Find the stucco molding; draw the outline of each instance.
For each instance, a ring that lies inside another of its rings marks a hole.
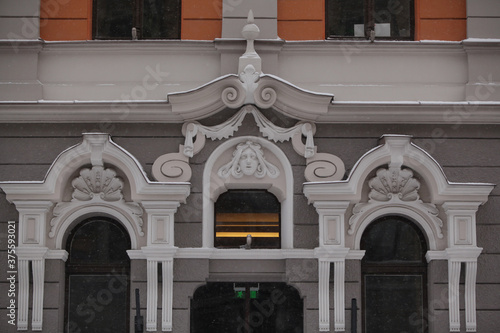
[[[494,186],[490,184],[464,183],[453,183],[448,181],[441,167],[431,156],[411,142],[411,137],[399,135],[384,135],[381,139],[381,145],[371,150],[360,158],[346,180],[329,182],[312,182],[304,184],[304,193],[308,199],[317,209],[321,224],[324,217],[321,208],[345,202],[353,205],[347,235],[342,232],[341,237],[354,236],[349,245],[354,250],[360,250],[360,246],[362,234],[369,224],[380,217],[394,214],[408,217],[422,228],[427,240],[430,251],[426,255],[427,261],[448,259],[448,281],[450,309],[449,314],[449,327],[451,332],[460,331],[459,295],[460,267],[462,262],[466,262],[466,330],[472,332],[476,331],[476,309],[475,286],[477,267],[477,258],[482,250],[476,246],[475,217],[478,207],[486,202]],[[329,330],[328,319],[323,299],[320,303],[320,330]],[[421,181],[426,183],[429,199],[424,203],[420,198],[419,192]],[[447,215],[446,228],[439,215],[441,209]],[[363,188],[367,184],[369,189],[368,198],[363,199]],[[368,178],[376,169],[376,176]],[[419,178],[414,177],[414,173],[418,173]]]
[[[396,167],[407,167],[418,173],[425,180],[430,192],[430,202],[438,206],[447,201],[478,201],[484,203],[488,200],[488,196],[495,185],[487,183],[455,183],[448,180],[441,166],[424,150],[411,142],[411,136],[386,134],[379,139],[381,144],[364,154],[355,164],[346,180],[327,182],[310,182],[304,184],[304,192],[310,203],[320,200],[348,200],[355,204],[362,201],[362,187],[369,174],[374,170],[383,166]]]
[[[65,218],[82,208],[100,206],[119,211],[128,217],[127,220],[133,221],[135,228],[135,232],[140,236],[144,236],[142,214],[143,216],[143,210],[139,204],[134,202],[127,202],[123,199],[123,195],[122,191],[124,183],[120,178],[116,176],[116,172],[110,168],[105,169],[101,166],[92,166],[92,169],[84,168],[80,169],[80,176],[74,178],[71,183],[73,188],[72,199],[70,202],[59,202],[54,208],[52,212],[53,217],[50,223],[50,230],[48,234],[49,238],[54,238],[60,228],[60,224],[64,222]]]
[[[334,123],[359,124],[442,124],[446,125],[495,124],[500,124],[499,101],[452,101],[446,102],[424,101],[336,101],[329,105],[326,113],[319,115],[302,114],[302,120],[328,124]],[[171,103],[165,100],[112,100],[90,101],[70,100],[62,101],[38,100],[36,101],[0,101],[0,122],[5,123],[66,123],[70,122],[91,123],[96,123],[106,119],[114,123],[132,123],[143,122],[166,123],[179,123],[198,119],[192,115],[188,118],[184,113],[173,112]],[[123,117],[122,113],[115,111],[123,109],[127,110],[127,117]],[[222,106],[217,112],[225,108]]]
[[[190,184],[183,182],[151,182],[138,161],[131,154],[111,140],[109,134],[103,133],[84,133],[82,142],[64,151],[55,159],[43,181],[0,182],[0,187],[6,192],[8,201],[19,200],[49,200],[53,202],[59,202],[63,201],[64,186],[69,183],[69,179],[75,171],[83,166],[94,165],[110,165],[124,173],[126,180],[129,184],[131,189],[130,193],[132,201],[137,202],[144,200],[161,198],[167,200],[177,200],[183,204],[190,191]]]
[[[432,242],[436,237],[440,239],[444,237],[442,231],[443,225],[443,221],[438,217],[439,211],[436,205],[431,203],[424,203],[419,197],[418,191],[420,187],[420,182],[413,177],[413,170],[406,168],[394,167],[389,169],[383,168],[378,168],[376,175],[368,183],[370,190],[368,202],[356,204],[353,208],[353,214],[349,220],[349,225],[348,234],[352,235],[356,233],[359,221],[365,221],[369,215],[371,220],[373,220],[373,216],[379,209],[383,209],[389,206],[396,213],[408,215],[407,211],[412,211],[422,217],[417,219],[418,223],[424,222],[430,226],[422,226],[427,233],[431,229],[433,233],[426,235],[431,243],[431,250],[436,242]]]
[[[315,93],[302,89],[274,75],[258,73],[251,63],[239,75],[229,74],[218,78],[198,88],[188,91],[168,94],[167,99],[171,106],[173,113],[179,115],[186,121],[205,118],[218,112],[227,107],[237,109],[246,104],[254,104],[261,108],[272,108],[292,118],[304,120],[314,120],[320,115],[326,114],[333,98],[332,94]]]
[[[214,204],[220,194],[230,189],[238,188],[265,189],[274,194],[281,203],[281,234],[282,248],[293,248],[293,174],[292,169],[287,157],[277,146],[265,139],[259,137],[247,136],[243,136],[230,139],[224,142],[216,148],[210,156],[205,164],[203,175],[203,247],[213,248],[214,242]],[[237,145],[250,141],[259,144],[262,148],[267,160],[277,167],[280,171],[279,175],[275,178],[267,176],[260,178],[245,175],[240,178],[233,177],[221,178],[217,174],[219,169],[230,160],[233,152]]]
[[[227,120],[218,125],[210,126],[203,125],[196,121],[186,122],[182,128],[182,132],[185,137],[184,145],[179,145],[179,153],[170,153],[162,155],[155,160],[152,170],[154,177],[159,181],[189,181],[192,174],[188,159],[199,153],[204,148],[207,138],[214,140],[222,140],[233,136],[238,130],[247,114],[252,114],[258,128],[262,135],[272,141],[277,142],[291,141],[295,151],[306,159],[306,168],[304,174],[307,181],[315,181],[338,180],[344,178],[345,168],[343,161],[337,156],[326,153],[318,153],[317,148],[314,144],[314,136],[316,129],[314,122],[299,121],[293,126],[286,128],[280,127],[269,121],[255,106],[246,105]]]

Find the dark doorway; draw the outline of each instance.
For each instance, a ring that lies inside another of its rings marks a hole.
[[[221,283],[210,283],[197,289],[191,301],[191,333],[303,333],[303,301],[295,288],[284,283]]]
[[[104,333],[129,332],[129,282],[130,260],[126,252],[131,246],[127,231],[116,221],[106,218],[91,218],[80,223],[69,235],[66,248],[69,254],[66,266],[66,319],[65,332],[72,333]]]

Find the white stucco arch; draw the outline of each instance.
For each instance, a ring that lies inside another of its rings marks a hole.
[[[55,236],[55,245],[56,249],[65,249],[65,245],[64,242],[68,233],[83,220],[90,217],[108,216],[112,218],[124,226],[127,231],[131,241],[131,250],[137,249],[139,244],[138,235],[132,218],[129,213],[123,211],[119,208],[111,205],[103,205],[87,204],[74,209],[63,216],[61,220],[61,224]]]
[[[407,218],[411,221],[419,226],[425,236],[429,251],[430,250],[437,250],[437,246],[436,237],[428,217],[424,212],[416,210],[415,207],[398,205],[399,206],[387,205],[389,206],[379,208],[369,212],[360,218],[362,222],[359,225],[354,234],[354,250],[360,250],[361,239],[366,228],[373,222],[384,216],[399,216]]]
[[[252,141],[257,143],[273,155],[280,165],[279,169],[283,176],[284,183],[279,185],[272,181],[264,181],[257,183],[246,183],[243,181],[237,183],[239,187],[248,185],[252,188],[266,189],[275,195],[281,203],[281,249],[293,248],[293,174],[290,162],[284,153],[277,146],[265,139],[259,137],[249,136],[243,136],[230,139],[215,149],[206,162],[203,174],[203,247],[213,248],[214,244],[214,203],[219,194],[223,193],[236,183],[220,181],[217,175],[216,164],[220,157],[224,154],[232,153],[234,147],[240,143],[247,141]]]

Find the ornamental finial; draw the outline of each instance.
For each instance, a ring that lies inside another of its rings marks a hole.
[[[252,10],[250,10],[247,19],[247,24],[243,27],[242,31],[242,35],[247,41],[247,45],[245,53],[240,57],[239,62],[239,73],[242,73],[246,67],[250,64],[255,68],[256,72],[261,73],[261,59],[255,50],[254,45],[254,40],[260,35],[260,30],[256,24],[254,24],[254,18]]]

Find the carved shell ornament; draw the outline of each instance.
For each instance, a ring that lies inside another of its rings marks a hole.
[[[227,178],[231,175],[236,178],[241,178],[244,176],[254,176],[257,178],[264,178],[266,175],[272,178],[277,178],[280,173],[278,168],[271,163],[265,160],[263,151],[260,145],[251,141],[246,141],[246,142],[238,144],[232,155],[234,156],[231,161],[221,167],[218,171],[218,175],[222,178]]]
[[[378,201],[389,201],[395,194],[403,201],[414,201],[419,199],[418,191],[421,184],[417,180],[413,178],[413,172],[409,169],[392,168],[386,169],[381,168],[377,170],[375,177],[369,181],[369,186],[371,190],[368,198]]]
[[[390,167],[389,169],[381,168],[377,170],[376,175],[368,183],[371,190],[368,195],[369,199],[367,203],[358,203],[353,208],[353,214],[350,219],[348,233],[352,235],[355,231],[360,218],[365,213],[371,211],[390,205],[411,207],[412,208],[425,213],[433,224],[438,238],[444,238],[442,231],[443,223],[438,216],[439,212],[438,208],[433,203],[425,203],[419,199],[418,191],[420,187],[419,181],[413,177],[413,171],[407,168],[403,169],[399,167]]]
[[[57,229],[62,222],[61,218],[79,207],[83,207],[81,203],[91,201],[91,204],[97,204],[102,205],[104,201],[106,206],[114,207],[129,212],[136,226],[139,235],[144,237],[142,214],[143,216],[143,210],[139,204],[135,202],[125,202],[122,191],[124,183],[116,174],[115,170],[108,168],[106,169],[102,166],[94,165],[91,169],[87,168],[80,169],[80,176],[76,178],[71,182],[73,189],[71,202],[59,202],[54,208],[52,213],[53,217],[50,223],[51,228],[49,234],[50,239],[55,237]]]
[[[116,172],[111,169],[105,169],[101,166],[95,166],[91,169],[85,168],[80,171],[80,177],[75,178],[72,183],[74,190],[72,195],[73,199],[84,201],[92,200],[95,195],[99,195],[102,200],[107,201],[118,201],[123,198],[122,193],[123,182],[120,178],[116,177]]]

